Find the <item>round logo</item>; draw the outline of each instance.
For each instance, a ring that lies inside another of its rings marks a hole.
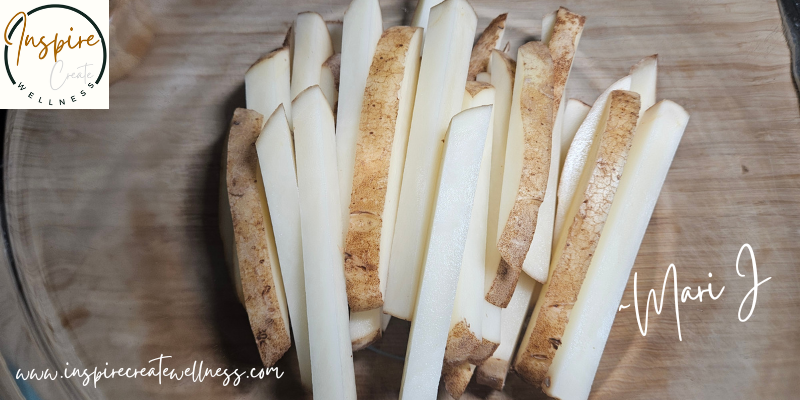
[[[7,22],[4,32],[4,63],[8,81],[6,85],[13,85],[18,96],[19,108],[40,108],[57,107],[76,108],[78,102],[86,102],[93,94],[98,95],[97,87],[107,75],[108,50],[105,37],[96,23],[85,13],[74,7],[58,4],[47,4],[26,12],[20,11]]]

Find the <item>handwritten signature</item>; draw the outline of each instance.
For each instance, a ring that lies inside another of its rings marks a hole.
[[[642,324],[639,309],[637,286],[638,273],[634,273],[634,304],[637,321],[641,334],[646,337],[649,317],[650,300],[653,299],[656,314],[660,315],[663,308],[665,293],[670,274],[672,272],[675,309],[679,340],[682,341],[680,321],[678,295],[677,270],[674,264],[670,264],[666,272],[662,288],[660,302],[654,288],[649,290],[645,311],[644,328]],[[747,276],[740,272],[739,264],[743,251],[748,250],[750,256],[753,272],[753,286],[744,297],[739,307],[738,316],[740,322],[745,322],[750,319],[756,306],[759,286],[770,280],[772,277],[759,281],[756,261],[753,249],[749,244],[744,244],[740,249],[736,261],[736,273],[741,277]],[[725,286],[722,287],[716,295],[712,292],[712,285],[710,282],[705,290],[698,286],[696,295],[692,295],[692,288],[687,286],[681,291],[680,302],[684,303],[688,300],[696,300],[703,301],[703,294],[707,292],[711,300],[717,300],[723,293]],[[742,310],[752,295],[750,310],[746,317],[742,318]],[[618,311],[630,307],[629,305],[620,305]],[[707,276],[712,277],[711,272]]]

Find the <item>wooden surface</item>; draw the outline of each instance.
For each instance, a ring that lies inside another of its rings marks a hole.
[[[111,87],[110,111],[22,111],[9,113],[5,146],[4,184],[11,262],[1,260],[0,352],[10,369],[55,366],[142,367],[161,354],[172,356],[164,365],[182,369],[201,359],[206,366],[250,369],[260,363],[244,309],[238,304],[223,262],[217,226],[218,171],[223,135],[235,107],[244,105],[243,74],[253,61],[279,44],[297,11],[317,10],[327,19],[341,19],[347,2],[165,0],[153,5],[158,33],[148,57],[129,77]],[[668,264],[676,263],[679,286],[726,288],[720,300],[682,303],[680,312],[683,341],[678,341],[673,303],[668,299],[660,316],[651,312],[647,337],[640,335],[632,306],[618,314],[594,384],[593,398],[789,398],[800,394],[800,203],[800,119],[776,2],[771,0],[594,2],[475,1],[480,30],[495,16],[506,11],[513,46],[540,35],[540,17],[562,5],[588,17],[566,94],[589,102],[641,57],[659,53],[659,99],[672,99],[687,108],[692,117],[666,182],[635,265],[641,300],[648,289],[661,287]],[[95,390],[76,381],[32,382],[29,386],[44,398],[142,399],[297,398],[298,372],[292,349],[278,365],[285,373],[282,379],[247,380],[235,388],[216,378],[197,383],[149,378],[101,380]],[[360,399],[397,398],[403,363],[367,350],[355,354]],[[773,277],[760,288],[755,312],[747,323],[737,321],[738,305],[752,285],[752,271],[745,261],[742,279],[735,272],[736,255],[743,242],[753,245],[761,278]],[[539,398],[535,391],[512,377],[503,395],[471,383],[465,398]],[[394,320],[378,348],[402,356],[409,324]],[[381,1],[386,26],[396,25],[412,12],[415,2]],[[632,276],[621,304],[633,304]]]

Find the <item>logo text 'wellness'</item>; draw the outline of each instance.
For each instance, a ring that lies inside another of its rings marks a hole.
[[[0,108],[17,109],[108,109],[108,1],[80,2],[76,5],[13,1],[5,0],[0,5],[0,20],[3,24],[3,58],[5,74],[0,73]],[[28,10],[21,10],[33,6]]]

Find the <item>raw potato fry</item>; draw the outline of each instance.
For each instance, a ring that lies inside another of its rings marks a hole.
[[[289,50],[289,56],[290,76],[291,78],[292,67],[294,56],[294,40],[293,27],[294,26],[290,25],[285,36],[282,46]]]
[[[491,62],[493,73],[491,79],[496,91],[494,110],[495,115],[493,128],[492,163],[488,220],[487,227],[485,292],[488,293],[494,281],[501,258],[500,254],[497,248],[498,229],[504,170],[505,156],[506,151],[513,92],[515,84],[516,62],[500,51],[493,50]]]
[[[293,340],[296,349],[300,371],[301,382],[305,388],[311,390],[311,363],[309,347],[307,314],[300,220],[299,197],[297,185],[292,134],[285,113],[283,105],[279,105],[265,125],[255,144],[265,193],[271,212],[274,233],[291,323]]]
[[[431,11],[431,8],[441,3],[441,0],[419,0],[417,3],[414,14],[412,19],[411,26],[427,29],[428,27],[429,16]],[[427,32],[423,32],[423,36],[427,34]]]
[[[556,251],[548,283],[543,287],[514,363],[514,368],[523,379],[536,386],[551,386],[546,374],[558,348],[572,309],[579,292],[613,201],[634,135],[639,114],[640,101],[637,93],[626,91],[614,91],[610,94],[608,120],[600,138],[599,147],[591,176],[585,189],[580,208],[569,229],[566,243]]]
[[[444,359],[445,363],[460,364],[468,360],[483,341],[481,331],[483,308],[483,293],[485,269],[485,248],[492,147],[491,124],[485,142],[474,202],[470,219],[466,242],[451,319]],[[472,81],[467,81],[462,109],[493,104],[495,91],[491,84]]]
[[[501,311],[502,309],[493,305],[482,298],[481,305],[483,312],[481,326],[481,333],[482,335],[481,342],[473,351],[468,360],[471,364],[478,365],[482,364],[491,357],[501,343]]]
[[[476,75],[476,81],[481,82],[491,83],[491,74],[487,72],[481,72]]]
[[[350,311],[350,334],[352,349],[353,352],[361,350],[367,347],[381,338],[382,334],[382,321],[381,316],[383,315],[380,307],[375,309],[358,312]]]
[[[553,102],[554,65],[548,48],[540,42],[529,42],[519,48],[515,92],[509,125],[509,134],[506,153],[502,195],[500,206],[499,228],[503,227],[496,246],[502,258],[491,287],[486,296],[487,301],[499,307],[506,307],[513,294],[525,256],[533,237],[540,206],[543,202],[549,175],[552,141],[554,109]]]
[[[292,29],[291,53],[292,51],[291,95],[293,100],[306,88],[320,84],[322,64],[333,54],[333,47],[329,32],[325,22],[319,14],[311,12],[298,13]]]
[[[589,173],[590,169],[585,168],[587,161],[593,153],[593,144],[604,128],[608,110],[607,103],[611,92],[615,90],[630,90],[631,78],[627,75],[610,86],[598,97],[573,138],[562,169],[558,190],[558,207],[556,215],[553,243],[553,248],[557,248],[562,237],[565,233],[565,223],[569,216],[573,216],[577,206],[573,204],[578,185],[583,178],[584,170]],[[526,272],[532,270],[535,257],[530,252],[523,267]],[[594,146],[594,152],[596,152],[596,146]],[[572,212],[570,207],[574,207]]]
[[[629,75],[631,76],[631,90],[640,94],[641,98],[641,103],[640,118],[649,108],[655,104],[656,100],[657,74],[657,56],[655,54],[644,58],[631,67]]]
[[[421,28],[405,27],[393,27],[384,32],[378,44],[363,96],[363,108],[355,153],[355,165],[351,180],[352,194],[349,198],[348,222],[349,226],[344,253],[349,305],[352,311],[364,311],[378,308],[383,305],[391,246],[397,212],[397,207],[418,75],[422,35]]]
[[[549,265],[550,265],[556,204],[557,185],[559,176],[561,133],[563,126],[563,113],[565,100],[563,94],[585,21],[585,17],[573,13],[562,7],[557,11],[552,34],[548,44],[554,62],[554,120],[552,140],[551,159],[547,188],[544,200],[540,208],[534,235],[523,267],[524,271],[538,281],[543,282],[547,279]]]
[[[310,347],[312,363],[313,392],[327,399],[356,399],[356,391],[342,253],[340,248],[342,241],[335,144],[335,131],[332,113],[322,92],[318,86],[313,86],[299,94],[292,104],[295,117],[294,132],[303,252]]]
[[[343,40],[343,21],[339,20],[334,21],[325,21],[329,34],[331,38],[332,46],[334,54],[342,52]]]
[[[557,14],[558,10],[552,12],[545,15],[542,20],[542,27],[541,42],[548,46],[552,37]]]
[[[337,103],[339,96],[340,66],[341,60],[341,54],[337,53],[328,58],[322,65],[319,85],[329,104],[336,118]]]
[[[507,18],[507,12],[493,19],[484,31],[474,46],[471,53],[469,69],[467,80],[470,81],[476,80],[476,76],[482,72],[486,72],[490,61],[492,50],[500,48],[505,27],[505,23]]]
[[[382,313],[381,318],[381,330],[384,331],[386,330],[391,320],[391,315],[385,314]]]
[[[350,207],[357,142],[359,137],[359,130],[366,84],[378,42],[383,32],[381,11],[378,0],[353,0],[345,12],[342,36],[342,57],[341,94],[337,114],[336,138],[337,164],[339,179],[339,188],[343,234],[342,239],[346,239],[350,221]]]
[[[384,308],[384,312],[401,319],[411,320],[414,310],[425,252],[428,241],[445,137],[450,119],[461,109],[468,68],[469,58],[477,20],[474,10],[466,0],[447,0],[431,10],[431,23],[427,30],[424,47],[428,52],[421,62],[401,189],[391,253]]]
[[[641,99],[648,99],[640,104],[642,108],[653,106],[656,95],[656,86],[657,64],[656,56],[650,56],[643,59],[631,68],[631,75],[621,79],[609,87],[597,100],[578,130],[565,160],[558,191],[558,199],[559,203],[556,215],[555,232],[552,248],[556,249],[561,241],[565,240],[566,228],[565,221],[571,221],[578,208],[575,198],[576,188],[588,179],[591,169],[585,167],[587,159],[593,157],[597,150],[597,144],[596,139],[605,125],[607,114],[606,102],[611,91],[616,90],[629,90],[639,93]],[[635,83],[633,74],[636,74]]]
[[[569,148],[576,133],[592,107],[581,101],[576,99],[569,99],[565,106],[561,142],[561,152],[560,167],[563,167]]]
[[[665,100],[648,109],[641,118],[625,166],[625,171],[621,178],[604,228],[579,294],[570,314],[570,320],[562,337],[562,345],[557,352],[547,374],[551,386],[542,388],[548,395],[563,399],[584,399],[588,397],[608,336],[642,240],[663,184],[688,121],[689,117],[684,109],[671,101]]]
[[[431,238],[428,248],[414,318],[411,324],[400,395],[400,399],[430,399],[435,397],[443,364],[443,359],[463,255],[467,239],[470,218],[480,173],[483,150],[490,124],[492,106],[482,106],[463,111],[453,117],[448,130],[441,172],[441,182],[438,191],[431,231]]]
[[[265,366],[270,367],[287,351],[291,344],[289,334],[288,313],[269,214],[256,156],[255,143],[263,125],[263,116],[255,111],[237,108],[231,123],[227,151],[227,187],[237,256],[246,308],[262,361]]]
[[[500,344],[488,360],[478,366],[476,379],[478,383],[499,390],[503,388],[512,357],[525,319],[527,315],[531,300],[536,298],[541,285],[525,274],[521,274],[520,278],[516,289],[508,306],[501,313],[501,337]]]
[[[248,108],[258,112],[264,116],[271,116],[279,105],[283,105],[291,127],[291,106],[289,49],[285,46],[264,56],[254,63],[245,74],[246,104]]]
[[[475,369],[474,365],[467,363],[462,363],[454,365],[445,364],[442,369],[442,379],[445,385],[445,389],[450,396],[455,399],[459,399],[463,395]]]

